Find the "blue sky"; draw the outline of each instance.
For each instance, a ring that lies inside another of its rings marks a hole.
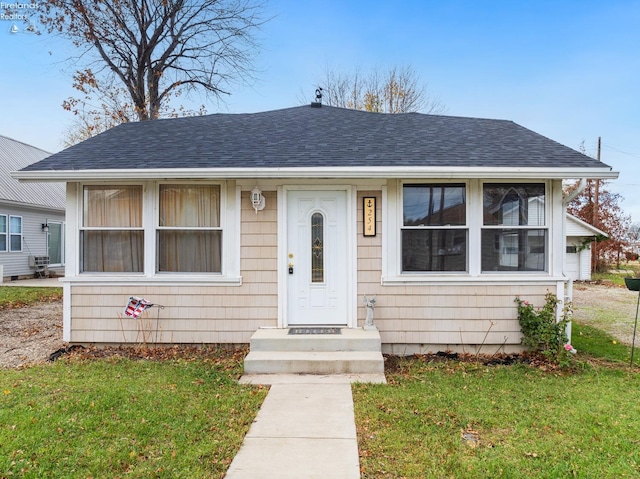
[[[609,188],[625,197],[621,205],[634,222],[640,222],[640,120],[640,1],[603,0],[492,0],[438,1],[424,0],[390,1],[332,0],[313,2],[298,0],[268,0],[267,13],[274,18],[264,26],[259,35],[260,51],[256,54],[257,80],[252,86],[237,86],[224,104],[195,97],[194,104],[206,103],[207,112],[251,112],[297,106],[305,96],[311,100],[317,83],[328,66],[339,72],[410,65],[429,87],[429,91],[445,105],[447,115],[508,119],[577,150],[583,140],[588,153],[595,155],[598,136],[602,138],[602,160],[621,173]],[[71,53],[68,46],[46,35],[35,36],[23,32],[10,34],[11,21],[0,21],[0,134],[55,152],[62,148],[61,137],[73,117],[59,106],[65,98],[74,94],[64,60]]]

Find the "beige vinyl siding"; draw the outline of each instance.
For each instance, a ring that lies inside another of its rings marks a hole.
[[[381,204],[381,191],[358,191],[358,325],[363,326],[366,313],[362,297],[376,295],[377,301],[374,311],[374,321],[380,332],[384,351],[399,354],[453,350],[477,352],[473,346],[462,347],[458,345],[484,345],[482,351],[492,353],[503,343],[506,351],[519,350],[521,337],[514,300],[517,295],[536,305],[543,305],[545,294],[549,291],[556,292],[556,283],[551,280],[547,283],[501,285],[497,284],[459,284],[403,285],[381,286],[382,258],[382,229],[378,223],[377,237],[362,237],[362,196],[378,196],[377,205]],[[378,205],[377,218],[379,223],[382,214]]]
[[[515,296],[521,293],[523,288],[518,286],[480,285],[436,285],[432,286],[411,286],[385,287],[378,299],[375,311],[376,324],[380,330],[383,343],[429,344],[445,345],[470,344],[498,344],[519,345],[521,337],[514,300]],[[541,304],[548,289],[555,288],[555,284],[528,289],[526,299],[535,304]]]
[[[363,302],[364,296],[376,296],[378,302],[374,310],[374,317],[377,325],[379,314],[378,306],[380,302],[382,290],[381,282],[382,260],[382,202],[380,191],[358,191],[356,216],[357,220],[357,281],[358,311],[357,315],[358,321],[358,326],[363,326],[366,313],[366,309]],[[365,197],[376,196],[376,237],[363,237],[363,199]]]
[[[276,192],[263,192],[266,198],[266,208],[257,215],[251,207],[247,191],[241,194],[241,273],[243,281],[241,286],[197,285],[197,279],[190,285],[144,285],[144,280],[130,285],[115,285],[107,284],[93,285],[71,284],[71,343],[140,343],[145,341],[149,343],[248,343],[252,333],[261,326],[277,326],[277,203]],[[124,316],[123,311],[130,296],[142,297],[154,303],[163,305],[164,309],[150,308],[138,320]]]

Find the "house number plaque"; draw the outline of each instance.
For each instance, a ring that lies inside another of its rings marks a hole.
[[[366,236],[376,236],[376,197],[363,197],[363,234],[366,238]]]

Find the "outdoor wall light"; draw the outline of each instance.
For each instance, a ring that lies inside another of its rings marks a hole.
[[[250,193],[250,197],[252,206],[256,212],[264,209],[265,205],[265,198],[263,195],[261,190],[256,186]]]
[[[49,229],[49,227],[48,223],[43,223],[41,226],[41,227],[43,231],[43,232],[48,233]]]

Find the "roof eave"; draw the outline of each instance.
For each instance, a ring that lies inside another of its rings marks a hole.
[[[567,219],[576,223],[586,229],[592,232],[594,236],[600,236],[609,237],[608,233],[605,232],[588,223],[573,215],[567,212],[566,215]]]
[[[65,205],[58,206],[37,204],[0,198],[0,204],[20,208],[34,209],[41,210],[45,210],[51,212],[64,213],[65,209]]]
[[[437,178],[456,179],[479,178],[504,179],[512,178],[533,179],[576,179],[580,178],[597,179],[616,179],[620,174],[608,168],[510,168],[482,167],[358,167],[260,168],[192,168],[170,169],[102,169],[80,170],[36,170],[12,172],[12,177],[24,182],[47,182],[101,180],[161,179],[166,178],[178,179],[185,178],[195,179],[216,178],[221,179],[244,178],[400,178]]]

